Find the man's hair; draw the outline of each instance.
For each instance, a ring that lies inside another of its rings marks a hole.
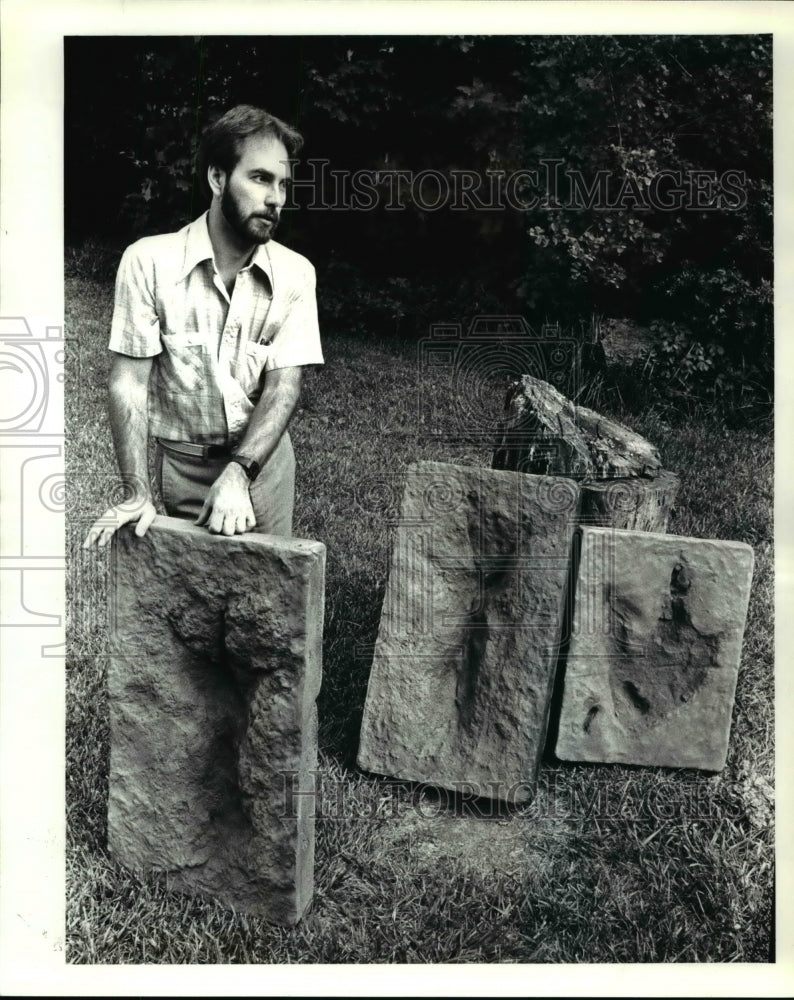
[[[294,157],[303,145],[303,136],[288,124],[264,110],[247,104],[241,104],[230,109],[205,129],[202,135],[197,156],[197,167],[199,182],[205,195],[211,197],[211,192],[207,180],[207,173],[210,166],[218,166],[227,173],[231,173],[239,160],[242,143],[248,137],[254,135],[270,135],[282,142],[290,158]]]

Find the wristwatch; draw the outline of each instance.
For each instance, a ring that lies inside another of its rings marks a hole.
[[[256,479],[260,472],[260,464],[255,460],[239,454],[230,454],[229,460],[237,463],[242,466],[246,473],[248,479],[251,483]]]

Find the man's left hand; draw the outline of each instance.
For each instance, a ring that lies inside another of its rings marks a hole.
[[[252,530],[256,523],[248,489],[249,483],[244,469],[238,463],[230,463],[218,477],[211,488],[195,523],[200,526],[205,524],[210,532],[230,536]]]

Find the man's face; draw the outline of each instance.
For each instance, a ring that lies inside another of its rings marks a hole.
[[[240,158],[232,172],[226,176],[221,196],[221,210],[228,224],[243,241],[261,244],[270,240],[275,232],[281,211],[286,199],[286,187],[290,174],[287,150],[283,144],[272,135],[250,136],[244,140],[240,150]]]

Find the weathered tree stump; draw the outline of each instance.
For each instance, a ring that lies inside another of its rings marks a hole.
[[[638,363],[643,363],[653,352],[657,345],[659,339],[649,328],[641,326],[627,319],[607,319],[601,324],[599,344],[607,368],[618,367],[628,369]]]
[[[578,520],[580,524],[631,530],[667,533],[671,513],[680,485],[679,476],[662,469],[652,478],[625,478],[584,482],[580,484],[580,508]]]

